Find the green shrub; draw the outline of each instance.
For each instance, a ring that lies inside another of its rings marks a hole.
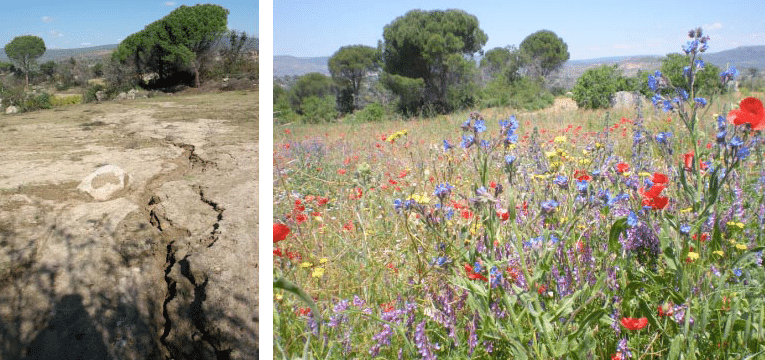
[[[303,117],[304,122],[309,123],[313,123],[328,122],[334,119],[338,115],[335,105],[335,97],[331,95],[327,95],[323,97],[311,96],[304,99],[302,103]]]
[[[626,82],[617,65],[604,65],[596,68],[589,69],[578,79],[572,91],[574,100],[579,108],[588,109],[607,108],[611,108],[611,100],[613,96]]]
[[[34,94],[28,96],[24,101],[21,107],[24,112],[37,110],[44,109],[49,109],[53,106],[51,101],[52,97],[49,93],[42,93],[34,96]]]
[[[56,96],[52,97],[51,102],[53,106],[62,106],[80,104],[82,101],[82,96],[80,95],[69,95],[71,96],[56,97]]]
[[[515,109],[534,110],[542,109],[552,105],[554,102],[554,96],[548,91],[544,87],[541,81],[527,78],[519,78],[509,83],[503,75],[489,82],[482,92],[481,99],[481,104],[485,107],[501,107],[508,106]]]
[[[86,88],[83,95],[82,100],[83,103],[88,103],[92,102],[97,101],[96,95],[95,94],[99,91],[104,91],[105,89],[104,85],[98,84],[92,84]]]
[[[386,115],[385,110],[379,102],[375,102],[368,105],[361,110],[355,113],[356,121],[359,122],[375,122],[382,121]]]

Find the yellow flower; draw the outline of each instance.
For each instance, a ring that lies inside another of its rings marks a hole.
[[[585,156],[589,154],[589,151],[585,149],[582,150],[583,155],[585,155]]]
[[[736,244],[735,247],[740,250],[746,250],[748,247],[746,245],[740,244]]]
[[[645,172],[641,172],[637,175],[644,177],[651,177],[652,175],[651,173]]]
[[[402,136],[407,135],[407,131],[405,128],[404,130],[398,131],[390,135],[387,139],[388,142],[395,140],[401,137]]]
[[[428,203],[430,202],[430,198],[426,195],[413,194],[408,198],[410,199],[422,204]]]
[[[566,136],[558,136],[554,138],[554,142],[557,143],[565,143],[566,141]]]
[[[507,147],[511,150],[516,148],[518,146],[514,143],[512,143]]]
[[[313,265],[309,262],[302,262],[300,266],[304,268],[307,268],[312,266]]]
[[[545,156],[548,158],[552,158],[556,156],[556,152],[554,151],[550,151],[552,152],[545,152]]]
[[[319,261],[320,264],[324,264],[328,262],[328,259],[326,258],[321,258]]]
[[[275,296],[276,300],[282,301],[281,300],[283,299],[283,295],[281,294],[275,294]]]
[[[568,153],[565,150],[561,149],[557,149],[556,152],[558,156],[564,157],[568,157]]]
[[[604,145],[603,144],[598,142],[598,143],[595,144],[596,149],[602,149]]]
[[[631,172],[630,171],[626,171],[621,174],[625,177],[629,177],[631,174]]]
[[[540,180],[544,180],[548,178],[549,176],[550,175],[542,174],[536,174],[535,173],[534,178]]]
[[[699,254],[695,252],[689,252],[688,254],[688,258],[692,260],[695,260],[699,258]]]
[[[691,207],[687,207],[689,208],[682,209],[680,212],[683,213],[690,212],[694,209]]]
[[[724,252],[722,251],[713,251],[713,253],[719,255],[719,256],[723,256],[724,254]]]
[[[476,235],[478,232],[482,227],[483,226],[476,223],[475,223],[471,226],[470,231],[470,232],[472,235]]]
[[[739,227],[737,228],[742,229],[744,228],[744,224],[740,222],[730,221],[726,223],[728,224],[727,225],[731,227]]]
[[[579,159],[578,163],[581,165],[589,165],[591,162],[591,160],[589,159]]]
[[[317,278],[318,278],[322,277],[325,271],[325,269],[320,267],[316,268],[315,268],[312,274],[312,277]]]

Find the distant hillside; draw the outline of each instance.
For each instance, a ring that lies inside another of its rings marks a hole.
[[[71,57],[78,58],[97,58],[106,55],[119,45],[115,44],[112,44],[110,45],[104,45],[84,48],[66,49],[48,49],[37,61],[38,63],[45,62],[50,60],[57,61],[68,59]],[[11,61],[7,57],[4,51],[0,51],[0,61],[7,62]]]
[[[329,57],[302,57],[304,58],[289,56],[274,56],[274,76],[301,75],[313,72],[318,72],[326,75],[330,75],[328,68],[328,61]]]
[[[111,44],[92,47],[68,49],[49,49],[36,61],[39,63],[45,62],[50,60],[57,61],[65,60],[73,57],[77,59],[89,59],[100,58],[111,53],[114,49],[118,47],[118,44]],[[258,51],[259,47],[259,43],[258,38],[250,37],[243,47],[243,51],[253,50]],[[220,48],[228,46],[229,42],[228,38],[222,36],[212,48]],[[0,61],[7,62],[11,61],[7,57],[4,51],[0,50]],[[325,58],[325,64],[326,62],[328,58]]]
[[[561,73],[564,83],[573,87],[573,82],[588,69],[603,65],[618,64],[626,76],[634,76],[638,70],[653,71],[661,67],[661,59],[665,56],[647,55],[645,56],[634,56],[608,57],[592,59],[568,61],[564,66]],[[740,70],[752,67],[763,69],[765,65],[765,45],[760,46],[747,46],[719,52],[701,54],[704,60],[721,68],[726,68],[729,64],[734,65]],[[301,75],[312,72],[319,72],[329,76],[327,65],[329,57],[310,57],[302,58],[290,56],[274,56],[274,76]]]

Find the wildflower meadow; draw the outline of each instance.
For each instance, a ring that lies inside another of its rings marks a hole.
[[[700,96],[694,89],[695,74],[705,66],[696,56],[707,49],[709,39],[691,31],[683,50],[691,58],[683,74],[690,87],[679,87],[658,71],[647,79],[654,98],[631,109],[517,112],[499,107],[433,118],[363,124],[296,125],[274,126],[274,355],[278,358],[481,359],[752,359],[765,357],[765,270],[762,259],[765,212],[765,168],[762,155],[765,121],[761,92],[745,98],[734,91]],[[731,66],[720,74],[720,82],[730,85],[738,72]]]

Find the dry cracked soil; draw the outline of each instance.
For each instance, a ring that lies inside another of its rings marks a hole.
[[[78,105],[18,115],[0,116],[0,359],[254,359],[258,358],[257,157],[258,92],[236,91],[222,93],[196,94]],[[77,190],[78,184],[98,167],[108,164],[118,166],[130,176],[126,188],[106,201],[98,201]]]

